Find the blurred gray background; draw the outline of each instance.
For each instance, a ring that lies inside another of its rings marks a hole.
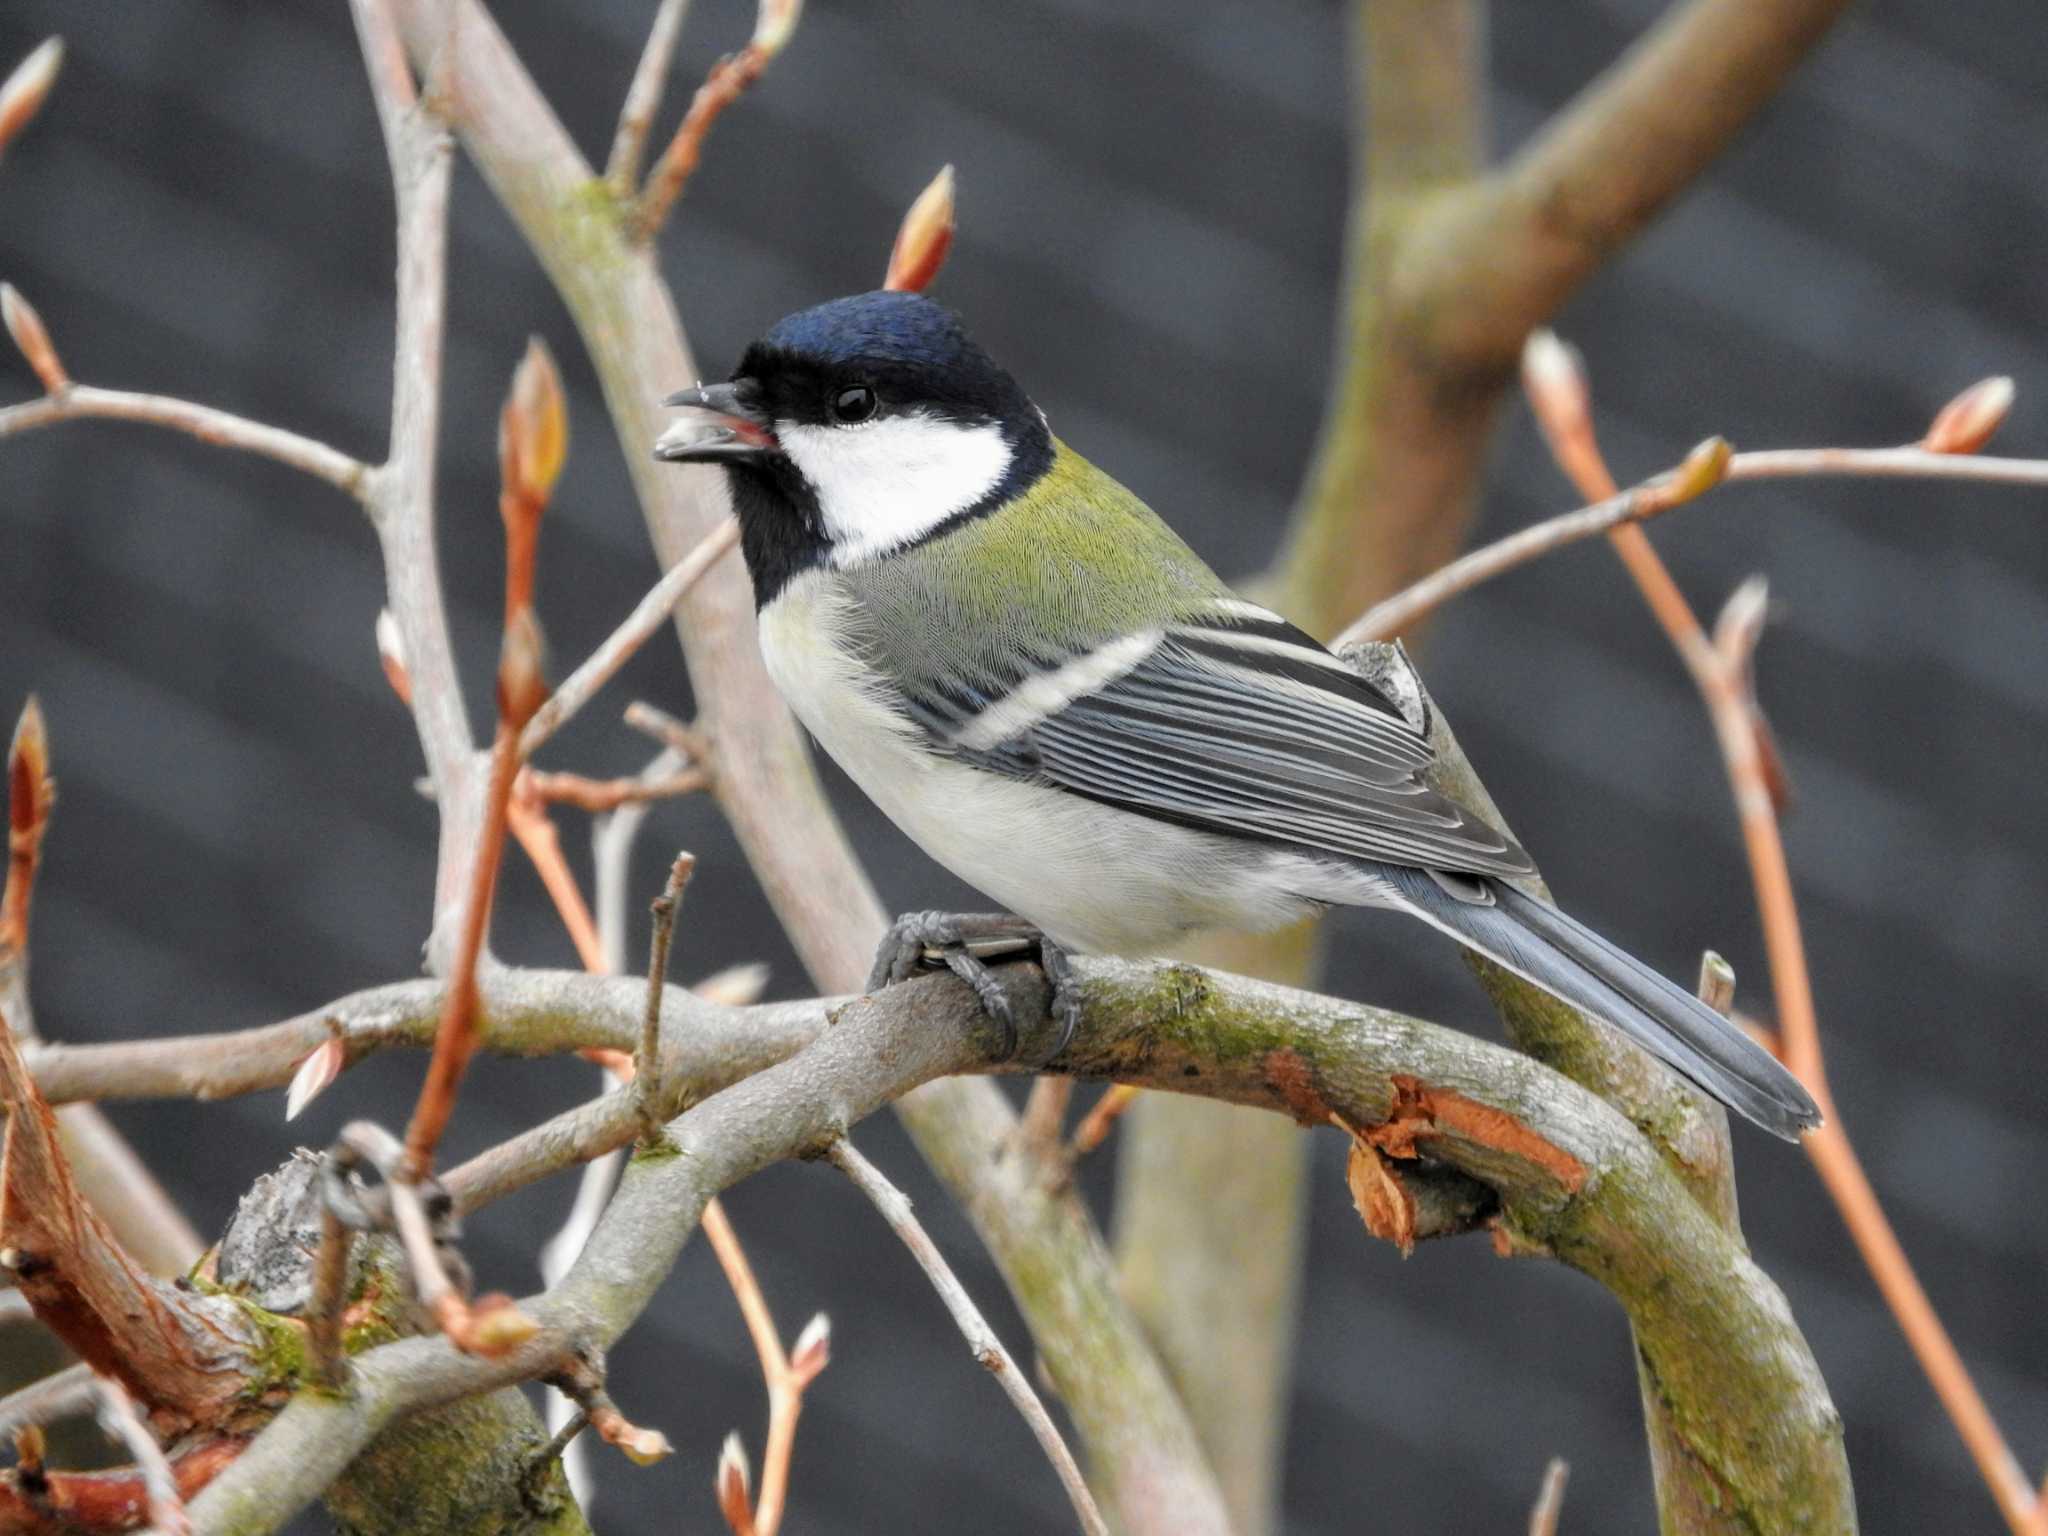
[[[708,371],[786,310],[877,282],[900,211],[942,161],[959,166],[962,234],[937,291],[1023,379],[1066,438],[1140,491],[1226,572],[1268,558],[1319,420],[1346,182],[1342,9],[1305,0],[941,0],[860,7],[815,0],[788,54],[718,129],[665,243],[667,268]],[[0,712],[41,693],[62,788],[37,910],[35,990],[47,1033],[92,1040],[253,1025],[416,969],[433,856],[412,728],[380,679],[370,634],[381,592],[373,541],[351,503],[286,471],[143,428],[80,424],[0,444]],[[1838,1101],[1924,1278],[2024,1461],[2038,1475],[2048,1409],[2042,925],[2047,906],[2048,506],[2038,491],[1864,482],[1724,490],[1654,530],[1688,592],[1710,611],[1745,572],[1768,570],[1778,605],[1761,680],[1801,796],[1789,828]],[[1711,431],[1748,446],[1908,440],[1952,392],[1991,371],[2017,375],[2021,402],[1999,448],[2048,455],[2048,48],[2034,0],[1863,5],[1728,158],[1561,319],[1592,364],[1604,443],[1624,480],[1666,464]],[[0,167],[0,274],[32,298],[82,381],[182,393],[381,455],[389,390],[392,230],[384,164],[344,5],[10,0],[0,13],[0,68],[57,30],[72,50],[53,103]],[[1288,1530],[1517,1530],[1548,1455],[1574,1464],[1564,1528],[1578,1536],[1646,1530],[1653,1519],[1625,1326],[1603,1292],[1554,1265],[1497,1262],[1480,1240],[1427,1247],[1406,1264],[1359,1232],[1330,1135],[1319,1137],[1304,1327],[1285,1484]],[[1568,906],[1678,976],[1718,945],[1762,1007],[1764,967],[1721,767],[1688,682],[1610,554],[1589,544],[1463,598],[1428,635],[1425,665],[1475,761]],[[1031,1440],[875,1215],[826,1170],[790,1166],[737,1189],[730,1205],[786,1332],[829,1309],[837,1355],[802,1420],[790,1532],[1064,1529],[1070,1517]],[[539,601],[560,666],[581,657],[645,590],[652,562],[592,377],[559,304],[467,166],[455,206],[441,532],[458,646],[482,720],[501,575],[493,451],[495,413],[527,332],[549,338],[574,390],[572,461],[544,536]],[[1994,1530],[1997,1516],[1801,1156],[1739,1130],[1746,1230],[1807,1329],[1840,1408],[1869,1529]],[[746,1336],[707,1251],[696,1244],[614,1365],[617,1399],[681,1448],[651,1471],[601,1455],[600,1529],[714,1530],[711,1464],[728,1427],[760,1446],[763,1398]],[[354,1072],[290,1128],[281,1097],[117,1111],[203,1230],[215,1233],[252,1177],[355,1114],[399,1115],[422,1062],[393,1056]],[[1495,144],[1511,148],[1656,14],[1650,0],[1498,5],[1492,42]],[[587,152],[602,157],[652,0],[520,0],[497,13]],[[679,845],[702,861],[677,948],[681,974],[762,957],[786,996],[805,984],[711,806],[665,805],[641,843],[640,889]],[[1491,1033],[1487,1008],[1448,947],[1397,921],[1350,915],[1335,924],[1331,988]],[[681,666],[664,639],[546,757],[594,773],[636,769],[646,749],[613,721],[632,696],[687,710]],[[459,1154],[588,1092],[587,1069],[558,1062],[481,1070],[456,1117]],[[859,1139],[900,1180],[1013,1345],[1026,1340],[972,1239],[886,1118]],[[1573,504],[1517,407],[1486,485],[1482,537]],[[480,1219],[470,1249],[484,1282],[518,1292],[570,1189],[560,1180]],[[922,908],[967,898],[834,779],[887,903]],[[511,859],[495,939],[511,959],[574,963],[534,879]],[[742,0],[697,0],[678,71],[683,91],[752,25]],[[0,401],[35,392],[13,354],[0,361]]]

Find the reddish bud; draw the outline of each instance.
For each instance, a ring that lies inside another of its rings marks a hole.
[[[750,1492],[750,1473],[747,1455],[737,1431],[728,1434],[722,1445],[715,1476],[715,1489],[721,1513],[735,1536],[753,1536],[754,1530]]]
[[[1938,412],[1920,446],[1931,452],[1946,454],[1973,454],[1981,450],[2006,419],[2016,395],[2014,380],[2006,375],[1986,378],[1962,391]]]
[[[902,221],[882,286],[887,290],[921,292],[935,279],[950,249],[955,231],[955,169],[948,163],[916,198]]]
[[[800,1387],[808,1386],[830,1363],[830,1321],[825,1313],[816,1314],[800,1333],[791,1348],[789,1356],[790,1368]]]
[[[70,387],[71,381],[37,312],[15,287],[0,282],[0,320],[47,392],[52,395],[61,394]]]
[[[545,646],[540,626],[530,608],[521,608],[509,619],[504,634],[497,680],[498,705],[501,720],[514,731],[521,731],[545,701],[549,691],[544,676]]]
[[[8,757],[8,800],[10,829],[18,836],[39,836],[54,801],[54,782],[49,775],[49,754],[46,724],[38,701],[32,694],[25,703],[13,734]]]
[[[395,617],[388,609],[380,610],[375,627],[375,636],[380,662],[388,682],[401,702],[409,708],[412,700],[412,691],[403,637]]]
[[[0,152],[4,150],[40,110],[55,83],[64,58],[64,46],[61,38],[53,36],[34,49],[0,86]]]
[[[505,490],[537,514],[551,494],[566,459],[567,437],[566,405],[559,373],[545,344],[537,337],[530,338],[528,348],[516,371],[501,417],[500,432],[501,471]]]

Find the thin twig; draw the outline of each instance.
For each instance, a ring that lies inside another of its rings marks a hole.
[[[1528,1536],[1556,1536],[1570,1466],[1563,1458],[1553,1457],[1548,1463],[1529,1517]]]
[[[507,812],[509,829],[517,839],[554,904],[586,969],[602,973],[600,934],[561,850],[559,836],[538,783],[540,776],[526,768],[517,778]]]
[[[1802,1142],[1898,1324],[2016,1536],[2048,1536],[2048,1507],[2042,1506],[1915,1272],[1853,1148],[1831,1096],[1820,1048],[1817,1016],[1791,877],[1746,688],[1749,653],[1761,624],[1762,593],[1752,584],[1731,597],[1713,643],[1683,653],[1711,715],[1722,749],[1749,857],[1771,970],[1783,1058],[1821,1108],[1826,1120]]]
[[[1110,1084],[1075,1129],[1070,1145],[1070,1156],[1078,1159],[1096,1150],[1108,1136],[1116,1123],[1135,1100],[1140,1090],[1125,1084]]]
[[[425,1176],[454,1107],[456,1091],[480,1040],[476,972],[488,927],[504,844],[511,791],[519,767],[517,723],[502,721],[493,748],[479,845],[475,855],[461,933],[451,970],[434,1052],[407,1134],[408,1158],[413,1177]]]
[[[0,1440],[11,1440],[23,1428],[46,1425],[93,1412],[97,1402],[97,1378],[89,1365],[80,1362],[18,1388],[0,1399]]]
[[[308,1347],[316,1379],[330,1389],[339,1389],[346,1380],[348,1367],[343,1345],[343,1313],[347,1303],[347,1284],[354,1233],[323,1198],[321,1235],[314,1259],[307,1310]]]
[[[593,814],[609,813],[629,804],[644,804],[700,792],[711,785],[708,770],[687,768],[651,783],[639,775],[601,780],[574,773],[528,770],[525,781],[538,801],[570,805]]]
[[[1763,618],[1761,586],[1751,583],[1729,600],[1711,640],[1643,529],[1630,524],[1610,529],[1611,541],[1705,701],[1735,794],[1780,1018],[1780,1054],[1826,1117],[1802,1142],[1888,1305],[2012,1529],[2048,1536],[2048,1520],[1920,1283],[1866,1177],[1830,1094],[1790,869],[1777,821],[1783,775],[1753,694],[1751,660]],[[1524,383],[1551,454],[1587,499],[1614,495],[1614,478],[1592,432],[1591,395],[1579,355],[1547,332],[1537,332],[1524,349]],[[1725,472],[1729,479],[1798,473],[1952,473],[1959,464],[1966,479],[2027,479],[2048,465],[1906,449],[1819,449],[1734,456]],[[1975,446],[1990,436],[2011,406],[2011,391],[1990,380],[1950,402],[1925,437]]]
[[[806,1389],[829,1362],[830,1325],[822,1313],[804,1328],[792,1350],[785,1351],[764,1294],[722,1204],[715,1199],[706,1203],[699,1221],[732,1290],[756,1350],[769,1398],[769,1422],[758,1498],[754,1500],[748,1523],[755,1536],[775,1536],[784,1512],[797,1425]]]
[[[96,1377],[94,1384],[100,1405],[99,1419],[106,1432],[123,1443],[140,1468],[147,1493],[148,1515],[153,1532],[165,1536],[188,1536],[191,1528],[175,1473],[156,1438],[142,1418],[128,1391],[112,1377]]]
[[[695,763],[708,762],[710,758],[710,745],[703,731],[644,701],[634,701],[624,712],[623,719],[628,726],[659,742],[686,760]]]
[[[1765,610],[1761,581],[1749,582],[1731,598],[1711,640],[1644,531],[1632,524],[1610,528],[1610,540],[1693,678],[1708,709],[1729,775],[1755,885],[1780,1021],[1780,1053],[1822,1110],[1826,1121],[1802,1141],[1901,1328],[2015,1532],[2048,1536],[2048,1510],[2036,1508],[2031,1489],[1914,1273],[1856,1157],[1828,1091],[1807,962],[1777,815],[1783,777],[1752,689],[1752,658]],[[1593,431],[1589,387],[1578,355],[1545,332],[1538,332],[1524,351],[1524,383],[1552,454],[1583,496],[1612,497],[1615,485]],[[1972,466],[1965,478],[2004,478],[1980,472],[1986,465],[2026,465],[2027,461],[1974,459],[1913,448],[1890,450],[1821,450],[1732,456],[1724,478],[1762,478],[1775,473],[1930,473],[1936,464]],[[1946,426],[1965,443],[1982,443],[2002,418],[2011,396],[1995,390],[1968,391],[1941,414],[1930,440]],[[1957,405],[1973,420],[1957,424]]]
[[[1072,1455],[1030,1383],[984,1319],[912,1211],[910,1200],[843,1137],[833,1142],[826,1155],[870,1200],[923,1268],[981,1364],[993,1373],[1037,1438],[1070,1497],[1082,1529],[1092,1536],[1107,1536],[1107,1526]]]
[[[1439,606],[1479,585],[1577,541],[1605,532],[1630,542],[1631,526],[1683,503],[1669,496],[1670,478],[1661,475],[1622,492],[1606,494],[1585,507],[1547,519],[1466,554],[1367,611],[1333,642],[1335,649],[1365,639],[1389,638],[1405,631]],[[2048,461],[1932,453],[1916,447],[1872,449],[1831,448],[1737,452],[1728,458],[1719,479],[1730,482],[1797,477],[1851,476],[1949,479],[2023,485],[2048,485]]]
[[[64,393],[0,409],[0,437],[60,423],[97,418],[150,424],[184,433],[206,443],[248,452],[271,459],[323,481],[359,501],[365,498],[370,468],[364,463],[317,440],[197,403],[161,395],[72,384]]]
[[[642,1141],[649,1147],[658,1143],[662,1135],[661,1092],[661,1014],[674,929],[682,898],[694,870],[695,856],[683,851],[675,858],[664,892],[651,903],[652,924],[646,998],[640,1042],[635,1059],[635,1106],[641,1122]]]
[[[606,1391],[603,1374],[592,1362],[578,1355],[567,1368],[550,1379],[550,1383],[576,1404],[581,1414],[605,1442],[619,1449],[639,1465],[648,1465],[673,1453],[673,1446],[662,1432],[634,1424],[621,1412]]]
[[[1072,1097],[1074,1079],[1064,1075],[1043,1075],[1034,1081],[1019,1119],[1015,1138],[1017,1145],[1045,1161],[1050,1169],[1063,1161],[1062,1137],[1065,1119]]]
[[[622,205],[632,197],[641,166],[645,143],[664,94],[668,72],[688,9],[688,0],[662,0],[623,103],[605,173],[606,182]]]
[[[630,221],[634,238],[644,242],[657,233],[698,165],[705,137],[718,117],[756,82],[793,32],[800,9],[800,0],[761,0],[756,28],[748,43],[736,53],[719,59],[695,94],[680,126],[648,177]]]
[[[620,810],[601,815],[591,828],[597,911],[594,919],[562,854],[553,821],[544,804],[533,806],[529,817],[515,817],[513,825],[571,935],[585,969],[594,974],[619,974],[625,970],[626,894],[632,846],[647,815],[646,803],[629,801]],[[623,1150],[615,1149],[585,1164],[571,1207],[560,1228],[542,1245],[538,1263],[545,1285],[558,1284],[585,1246],[614,1190],[624,1161]],[[585,1417],[572,1398],[558,1390],[549,1394],[544,1414],[562,1444],[559,1455],[573,1494],[585,1505],[595,1490],[587,1442],[576,1439],[569,1430]],[[626,1083],[632,1059],[622,1053],[607,1053],[600,1076],[604,1092],[616,1091]],[[639,777],[643,780],[668,775],[680,761],[664,749]]]
[[[729,518],[716,525],[688,554],[669,569],[611,635],[562,682],[527,726],[521,750],[529,757],[592,698],[669,618],[676,605],[737,541],[738,524]]]
[[[2048,1536],[2048,1512],[2034,1506],[2032,1490],[1908,1260],[1853,1149],[1831,1095],[1790,869],[1777,823],[1783,776],[1751,687],[1751,656],[1764,619],[1762,584],[1749,584],[1729,600],[1711,640],[1642,527],[1615,527],[1609,537],[1705,701],[1730,779],[1749,860],[1780,1023],[1780,1054],[1826,1118],[1802,1143],[1915,1355],[2013,1530]],[[1576,358],[1538,335],[1527,353],[1537,364],[1523,373],[1551,450],[1585,497],[1613,492],[1614,480],[1592,434],[1588,388]],[[2028,467],[2028,461],[1977,459],[1913,449],[1821,449],[1733,456],[1726,478],[1765,477],[1774,473],[1945,473],[1934,465],[1963,465],[1969,479],[2004,479],[1986,467]]]

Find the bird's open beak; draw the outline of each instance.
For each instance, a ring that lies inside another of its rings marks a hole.
[[[652,450],[657,459],[672,462],[727,462],[761,457],[779,450],[768,419],[748,400],[741,386],[729,383],[694,386],[667,397],[662,404],[671,407],[687,407],[698,413],[675,422],[657,440]]]

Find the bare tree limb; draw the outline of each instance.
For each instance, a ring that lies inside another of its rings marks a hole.
[[[614,197],[622,202],[633,195],[639,176],[646,142],[664,93],[668,74],[689,6],[688,0],[661,0],[623,103],[605,173]]]
[[[1552,318],[1572,292],[1682,192],[1777,95],[1847,7],[1847,0],[1686,0],[1670,7],[1654,26],[1468,200],[1448,207],[1443,225],[1429,238],[1430,275],[1417,299],[1423,345],[1440,370],[1453,376],[1508,378],[1524,336]]]
[[[1079,1468],[1040,1399],[915,1216],[910,1200],[846,1139],[834,1142],[826,1155],[874,1205],[923,1268],[979,1363],[991,1372],[1021,1414],[1061,1479],[1084,1532],[1094,1536],[1108,1536],[1108,1529]]]
[[[522,751],[528,757],[582,708],[672,615],[678,603],[717,561],[737,544],[738,524],[729,517],[716,524],[692,550],[668,570],[615,631],[558,687],[529,724],[522,740]]]
[[[1390,639],[1412,627],[1454,597],[1578,541],[1647,520],[1692,500],[1704,486],[1674,495],[1681,472],[1674,469],[1574,511],[1556,515],[1467,553],[1372,607],[1337,636],[1335,647],[1370,639]],[[1933,479],[2048,487],[2048,461],[1935,453],[1915,447],[1892,448],[1825,448],[1734,452],[1720,468],[1716,484],[1787,478],[1860,477]]]
[[[428,944],[430,969],[445,968],[455,941],[457,919],[482,817],[482,776],[453,658],[434,534],[434,492],[445,320],[447,213],[453,142],[415,86],[388,0],[350,0],[394,185],[397,220],[397,295],[389,460],[370,474],[369,506],[382,548],[391,614],[398,630],[410,684],[410,702],[440,815],[433,932]]]
[[[103,1376],[95,1379],[102,1426],[128,1449],[141,1472],[147,1495],[147,1512],[154,1536],[189,1536],[190,1528],[174,1469],[125,1388],[115,1379]]]
[[[283,1086],[306,1055],[330,1039],[342,1039],[352,1064],[385,1047],[431,1045],[446,986],[440,980],[416,979],[364,990],[283,1022],[241,1031],[89,1045],[47,1042],[26,1046],[24,1054],[39,1086],[52,1102],[162,1098],[216,1099]],[[544,1056],[595,1046],[630,1052],[640,1037],[645,979],[502,967],[479,979],[480,1023],[485,1048],[509,1055]],[[821,1029],[825,1004],[813,1001],[767,1004],[735,1010],[707,1002],[673,984],[663,993],[664,1083],[704,1097],[793,1054]]]
[[[693,98],[679,127],[651,172],[633,210],[634,237],[645,243],[659,231],[698,165],[705,139],[716,119],[757,81],[793,33],[801,8],[801,0],[760,0],[756,27],[748,42],[739,51],[719,59]]]
[[[310,475],[361,501],[365,495],[369,471],[363,463],[316,440],[206,406],[172,397],[74,384],[61,394],[0,409],[0,438],[62,422],[98,419],[146,423],[182,432],[203,442],[257,454]]]
[[[1591,1275],[1620,1299],[1661,1379],[1686,1384],[1690,1442],[1758,1526],[1846,1527],[1847,1485],[1836,1414],[1780,1295],[1627,1122],[1599,1100],[1522,1054],[1378,1010],[1177,965],[1079,962],[1083,1015],[1073,1043],[1052,1069],[1219,1097],[1323,1124],[1334,1111],[1355,1125],[1398,1125],[1414,1149],[1496,1192],[1503,1229]],[[604,1349],[648,1303],[710,1196],[773,1160],[822,1150],[862,1118],[921,1082],[947,1072],[989,1070],[1002,1043],[965,984],[934,977],[847,1005],[809,1048],[694,1107],[667,1128],[682,1155],[634,1161],[581,1259],[553,1292],[526,1305],[544,1332],[497,1362],[461,1358],[440,1339],[403,1341],[356,1357],[357,1395],[347,1403],[301,1395],[192,1509],[200,1531],[265,1529],[314,1495],[367,1438],[398,1414],[555,1369],[571,1349]],[[1034,967],[1011,965],[1001,972],[1021,1019],[1041,1020],[1045,990]],[[1041,1062],[1056,1029],[1049,1019],[1029,1026],[1021,1057]],[[1063,1284],[1090,1271],[1054,1269],[1024,1284]],[[978,1223],[1010,1219],[1006,1210],[969,1210]],[[1048,1350],[1047,1367],[1062,1382],[1062,1359]],[[629,1030],[636,1013],[627,999],[618,1019]]]

